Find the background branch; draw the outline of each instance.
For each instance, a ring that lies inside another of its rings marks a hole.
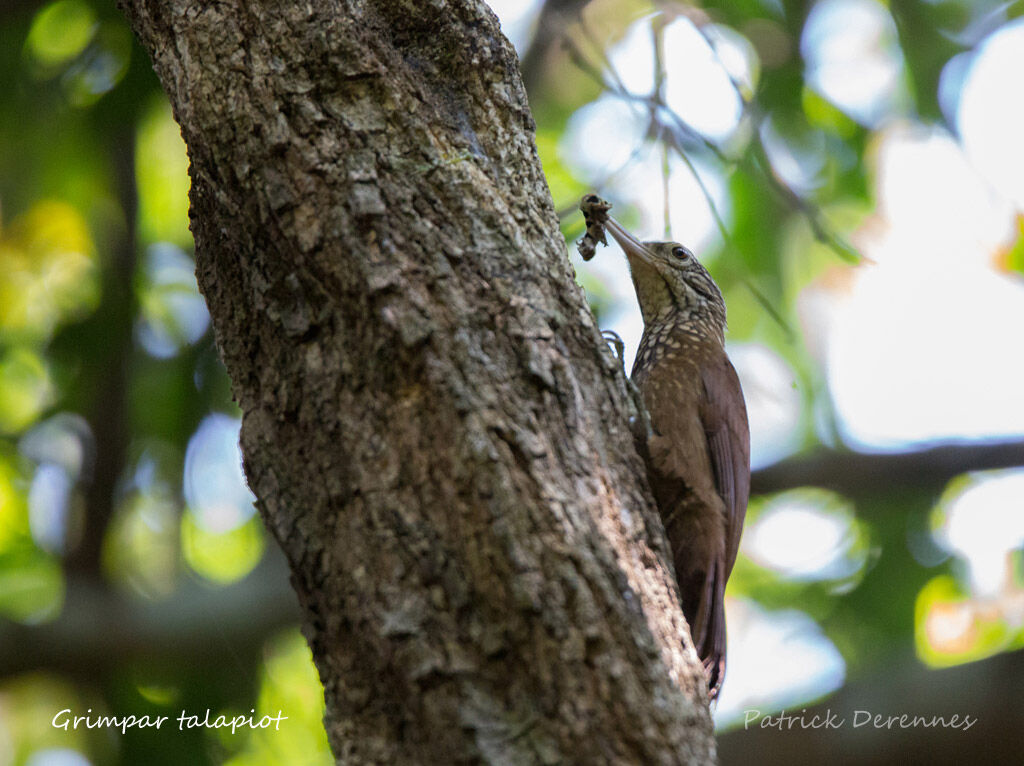
[[[1024,466],[1024,441],[946,445],[907,452],[890,454],[878,453],[874,454],[822,449],[806,456],[793,457],[754,472],[752,478],[752,491],[756,493],[771,493],[801,486],[814,486],[832,490],[856,498],[869,498],[875,496],[891,496],[894,492],[907,489],[933,489],[938,491],[953,478],[966,472]]]
[[[0,655],[0,678],[36,671],[59,672],[80,681],[98,684],[128,661],[157,663],[160,667],[171,661],[189,667],[215,667],[258,655],[269,633],[299,623],[300,613],[293,589],[289,586],[286,562],[278,549],[269,547],[259,565],[244,579],[229,586],[217,586],[193,580],[183,583],[169,598],[151,601],[98,586],[94,580],[81,577],[69,579],[64,604],[57,619],[38,625],[23,625],[0,620],[0,644],[6,648]],[[250,673],[252,662],[243,668]]]

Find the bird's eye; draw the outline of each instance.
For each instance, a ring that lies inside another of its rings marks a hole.
[[[672,251],[673,256],[680,260],[684,260],[690,256],[690,252],[686,248],[681,246],[676,246]]]

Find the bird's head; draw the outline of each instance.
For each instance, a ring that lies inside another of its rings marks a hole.
[[[723,339],[726,323],[726,307],[720,290],[708,272],[688,248],[676,242],[642,242],[612,218],[608,217],[606,229],[620,245],[627,256],[645,326],[664,321],[700,322],[719,339]]]

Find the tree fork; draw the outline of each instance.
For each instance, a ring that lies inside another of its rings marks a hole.
[[[343,763],[706,763],[715,759],[703,679],[681,614],[664,536],[630,437],[620,374],[576,285],[535,148],[532,122],[514,52],[487,6],[473,0],[325,2],[122,0],[170,98],[191,158],[191,213],[199,280],[243,417],[242,443],[248,477],[264,519],[289,560],[327,702],[325,722],[334,754]]]

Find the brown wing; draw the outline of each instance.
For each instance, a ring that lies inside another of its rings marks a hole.
[[[702,366],[701,372],[704,394],[700,414],[706,435],[716,486],[725,504],[726,525],[724,574],[726,579],[731,572],[737,555],[749,494],[750,480],[750,455],[749,430],[745,404],[738,376],[730,361],[724,354]]]

